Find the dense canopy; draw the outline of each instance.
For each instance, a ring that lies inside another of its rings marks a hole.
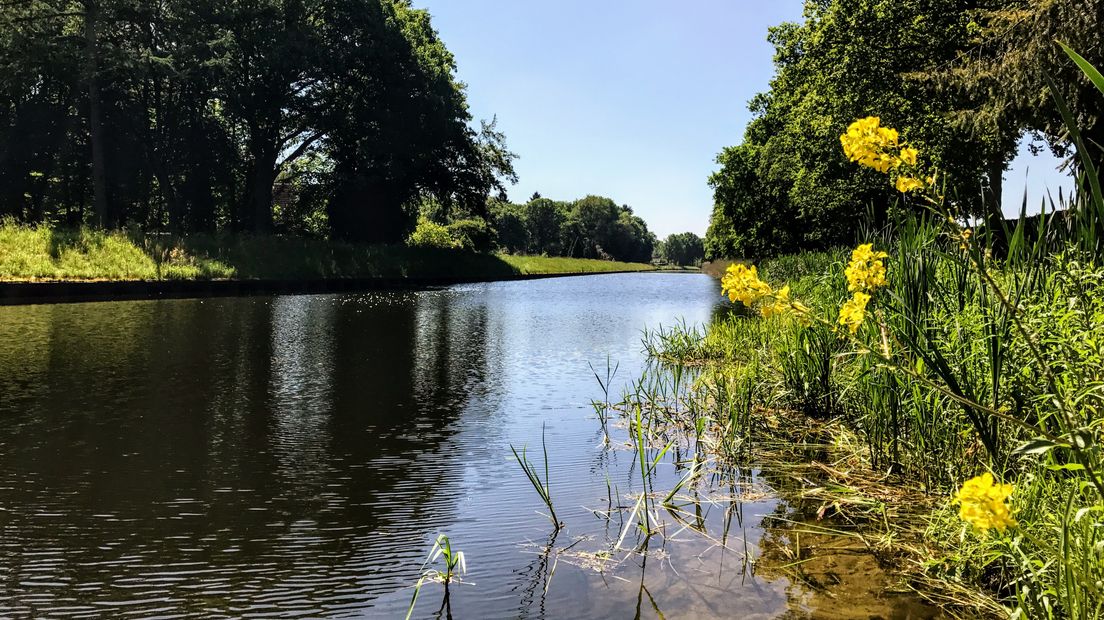
[[[1054,43],[1058,39],[1069,42],[1095,64],[1104,64],[1104,4],[1099,0],[807,0],[803,24],[786,23],[771,29],[768,40],[774,45],[776,73],[768,91],[750,101],[753,118],[740,145],[727,148],[718,156],[719,170],[709,179],[714,191],[714,209],[705,243],[709,257],[763,257],[805,248],[821,248],[854,242],[861,221],[877,228],[911,206],[875,172],[851,165],[840,148],[839,137],[854,120],[874,115],[901,131],[902,137],[919,150],[925,166],[941,170],[948,181],[947,196],[960,211],[993,220],[1001,217],[1002,176],[1024,132],[1040,132],[1060,155],[1064,152],[1064,133],[1045,76],[1052,76],[1091,138],[1099,145],[1104,124],[1097,121],[1098,105],[1089,92],[1092,86]]]
[[[488,195],[513,175],[511,157],[493,123],[473,128],[463,85],[456,80],[454,59],[433,30],[428,13],[413,8],[408,0],[164,0],[30,0],[4,4],[0,16],[0,183],[0,216],[23,222],[194,231],[306,232],[362,241],[399,242],[412,229],[418,204],[431,197],[451,212],[482,215]]]

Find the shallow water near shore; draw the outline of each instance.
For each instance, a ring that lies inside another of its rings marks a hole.
[[[469,618],[854,618],[926,618],[938,616],[852,544],[826,537],[797,549],[780,523],[805,517],[760,469],[706,476],[679,509],[658,511],[657,535],[642,537],[629,512],[641,488],[636,458],[623,428],[611,421],[608,441],[591,403],[606,397],[594,375],[615,366],[610,397],[649,370],[640,331],[681,320],[698,325],[723,310],[715,281],[704,275],[645,273],[457,286],[430,291],[0,307],[0,617],[73,617],[404,617],[423,562],[439,532],[466,554],[468,571],[444,602],[439,584],[424,585],[413,616]],[[554,533],[540,500],[511,453],[512,445],[539,459],[543,432],[547,444],[553,502],[564,529]],[[656,470],[654,489],[663,494],[683,477],[672,454]]]

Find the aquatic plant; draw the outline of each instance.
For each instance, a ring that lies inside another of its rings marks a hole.
[[[405,619],[409,620],[412,615],[422,586],[428,582],[437,582],[444,585],[444,597],[442,603],[442,610],[450,604],[449,587],[451,583],[467,571],[465,556],[463,552],[458,550],[453,550],[449,536],[440,533],[419,571],[420,576],[414,587],[411,601]],[[444,571],[429,567],[439,560],[443,561]]]
[[[525,473],[529,481],[548,509],[550,519],[557,530],[561,528],[563,524],[557,519],[550,492],[550,479],[547,449],[545,439],[545,426],[542,424],[542,443],[544,472],[543,480],[538,469],[528,458],[524,445],[520,454],[512,444],[511,449],[517,461]]]

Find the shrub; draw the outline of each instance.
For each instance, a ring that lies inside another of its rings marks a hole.
[[[408,237],[407,244],[412,247],[448,249],[461,248],[461,243],[454,239],[448,227],[441,225],[423,216],[418,221],[414,232]]]
[[[483,219],[472,218],[453,221],[447,227],[447,231],[451,238],[458,246],[468,251],[481,252],[489,252],[493,250],[496,236],[494,229]]]

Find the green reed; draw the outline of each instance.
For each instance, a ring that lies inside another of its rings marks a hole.
[[[444,585],[444,598],[442,602],[442,609],[450,605],[449,598],[449,587],[452,582],[457,579],[467,571],[465,556],[463,552],[452,548],[451,542],[447,535],[440,533],[423,563],[419,572],[420,576],[414,587],[411,601],[406,616],[406,620],[412,616],[421,588],[426,582],[435,581]],[[443,563],[443,571],[430,566],[439,560]]]
[[[945,213],[922,214],[895,221],[888,229],[869,233],[890,254],[887,290],[853,341],[819,324],[806,325],[738,313],[717,319],[703,334],[683,326],[646,335],[657,360],[706,365],[704,387],[695,395],[723,431],[715,446],[719,458],[734,459],[747,453],[740,434],[762,413],[787,409],[844,422],[862,439],[871,465],[947,498],[964,479],[986,470],[1015,485],[1013,504],[1019,527],[1004,533],[974,531],[963,524],[948,501],[931,515],[926,548],[918,552],[928,578],[942,580],[958,602],[967,603],[964,584],[989,585],[989,593],[1022,618],[1104,618],[1104,336],[1104,197],[1095,166],[1063,101],[1056,96],[1084,169],[1080,193],[1069,201],[1047,200],[1038,216],[1028,217],[1025,204],[1018,219],[1001,230],[981,230],[972,242],[962,243],[962,220],[949,222]],[[836,251],[804,253],[763,262],[759,272],[773,284],[789,283],[794,297],[828,317],[847,294],[841,290],[843,255]],[[1104,77],[1069,53],[1104,94]],[[746,376],[757,377],[751,390],[740,381]]]
[[[550,519],[557,530],[563,526],[556,515],[550,491],[550,474],[547,447],[545,437],[546,426],[542,425],[542,442],[543,464],[544,473],[542,478],[538,469],[528,458],[524,446],[520,454],[513,445],[510,449],[525,473],[529,481],[540,497],[542,501],[548,509]]]

